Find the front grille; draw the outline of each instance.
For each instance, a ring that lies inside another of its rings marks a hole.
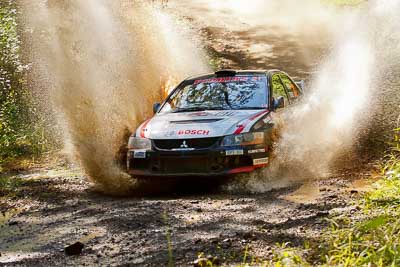
[[[156,148],[161,149],[167,149],[167,150],[183,148],[188,148],[201,149],[208,148],[214,145],[218,142],[220,138],[218,137],[213,137],[211,138],[207,138],[185,139],[176,139],[170,140],[166,139],[158,140],[153,140],[153,143]],[[184,141],[187,147],[183,146]]]

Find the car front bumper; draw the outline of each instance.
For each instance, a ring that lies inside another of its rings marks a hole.
[[[128,151],[127,160],[128,171],[131,175],[138,176],[219,176],[240,173],[244,173],[254,171],[255,169],[267,166],[268,162],[268,149],[264,146],[260,145],[249,147],[240,147],[209,149],[187,150],[132,150]]]

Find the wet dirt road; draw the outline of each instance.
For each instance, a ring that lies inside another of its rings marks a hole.
[[[217,192],[213,182],[203,183],[192,181],[180,182],[178,188],[173,182],[165,183],[171,187],[162,193],[125,198],[108,197],[94,192],[91,187],[80,174],[80,170],[70,166],[62,166],[55,168],[42,168],[16,176],[21,182],[21,186],[13,193],[14,197],[0,206],[2,212],[0,218],[0,264],[8,266],[73,266],[77,265],[146,266],[166,266],[171,261],[177,266],[192,266],[199,253],[216,257],[216,261],[225,265],[243,263],[245,250],[248,254],[247,261],[260,262],[268,261],[272,256],[272,251],[277,249],[276,243],[290,242],[290,246],[302,248],[305,243],[316,245],[315,241],[328,224],[324,219],[328,215],[344,209],[357,209],[350,203],[365,186],[359,173],[355,176],[350,173],[341,177],[332,178],[322,181],[294,185],[287,188],[274,190],[261,194],[237,194]],[[65,246],[81,241],[84,245],[81,256],[68,256],[64,251]]]

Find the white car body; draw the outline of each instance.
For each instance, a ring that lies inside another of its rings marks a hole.
[[[218,137],[233,134],[243,128],[240,132],[249,132],[250,128],[254,125],[258,118],[269,112],[267,108],[264,110],[222,110],[213,111],[209,110],[205,111],[181,113],[173,113],[157,114],[152,118],[146,121],[137,129],[136,136],[140,136],[151,139],[180,139],[214,137]]]
[[[215,73],[195,77],[184,80],[167,98],[162,105],[156,104],[153,117],[142,123],[130,138],[128,143],[127,166],[130,174],[141,177],[156,176],[208,176],[232,174],[252,171],[268,165],[270,150],[272,146],[272,132],[276,125],[277,112],[285,106],[295,102],[302,92],[299,86],[285,73],[277,70],[267,71],[240,71],[224,70]]]

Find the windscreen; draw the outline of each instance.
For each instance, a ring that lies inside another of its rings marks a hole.
[[[192,80],[184,83],[174,91],[160,111],[161,113],[168,112],[183,112],[188,111],[211,110],[252,109],[263,109],[267,108],[268,91],[267,88],[267,80],[265,75],[240,75],[229,77],[219,77],[213,78]]]

